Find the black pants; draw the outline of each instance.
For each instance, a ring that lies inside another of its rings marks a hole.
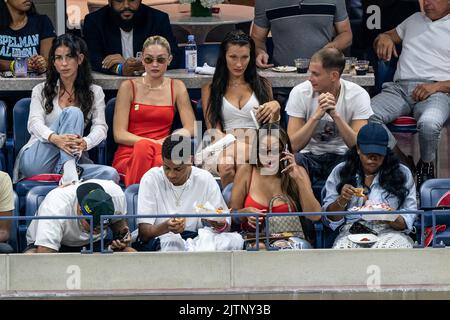
[[[144,242],[139,239],[135,242],[132,245],[133,248],[138,251],[159,251],[161,248],[159,236],[155,238],[151,238],[146,242]],[[185,231],[180,234],[181,238],[185,240],[189,238],[193,238],[197,237],[198,233],[196,232],[189,231]]]
[[[315,155],[311,153],[302,153],[298,152],[300,153],[295,154],[295,157],[297,164],[302,165],[306,170],[311,180],[312,185],[316,184],[319,181],[327,180],[327,179],[331,172],[337,165],[345,160],[345,156],[341,155],[328,153],[321,155]]]

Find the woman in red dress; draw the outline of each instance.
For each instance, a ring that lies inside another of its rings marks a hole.
[[[143,77],[124,81],[121,85],[118,92],[115,109],[113,125],[114,139],[119,145],[114,157],[112,165],[119,172],[126,186],[140,182],[141,177],[151,168],[162,165],[161,148],[164,139],[171,134],[171,129],[175,114],[179,112],[183,126],[181,134],[192,136],[194,132],[194,124],[195,118],[186,87],[182,81],[168,78],[164,76],[172,57],[169,43],[164,37],[154,36],[146,40],[143,47],[143,63],[146,73]]]

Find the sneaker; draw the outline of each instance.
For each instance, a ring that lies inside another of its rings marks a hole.
[[[417,190],[421,191],[420,190],[421,185],[426,181],[430,179],[435,179],[434,166],[433,162],[427,163],[426,163],[421,160],[420,159],[417,165]]]

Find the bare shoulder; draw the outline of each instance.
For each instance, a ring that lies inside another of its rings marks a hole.
[[[182,81],[178,79],[173,79],[169,78],[168,77],[169,81],[173,81],[173,85],[175,90],[178,92],[188,91],[187,90],[187,89],[183,81]]]

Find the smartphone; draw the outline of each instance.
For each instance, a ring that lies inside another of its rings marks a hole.
[[[127,230],[128,231],[120,234],[115,235],[113,239],[114,240],[122,241],[122,242],[126,239],[127,239],[130,234],[130,232],[131,231]]]
[[[285,144],[285,147],[284,152],[285,152],[284,156],[286,156],[286,153],[289,152],[288,144]],[[283,163],[284,167],[283,169],[287,167],[288,165],[288,160],[284,160]]]
[[[256,111],[254,110],[250,110],[250,113],[253,121],[257,130],[258,129],[260,128],[260,124],[257,119],[256,116]]]
[[[353,224],[349,230],[350,233],[353,234],[357,234],[368,233],[376,235],[378,235],[378,233],[370,228],[365,226],[359,222],[358,221],[354,223]]]

